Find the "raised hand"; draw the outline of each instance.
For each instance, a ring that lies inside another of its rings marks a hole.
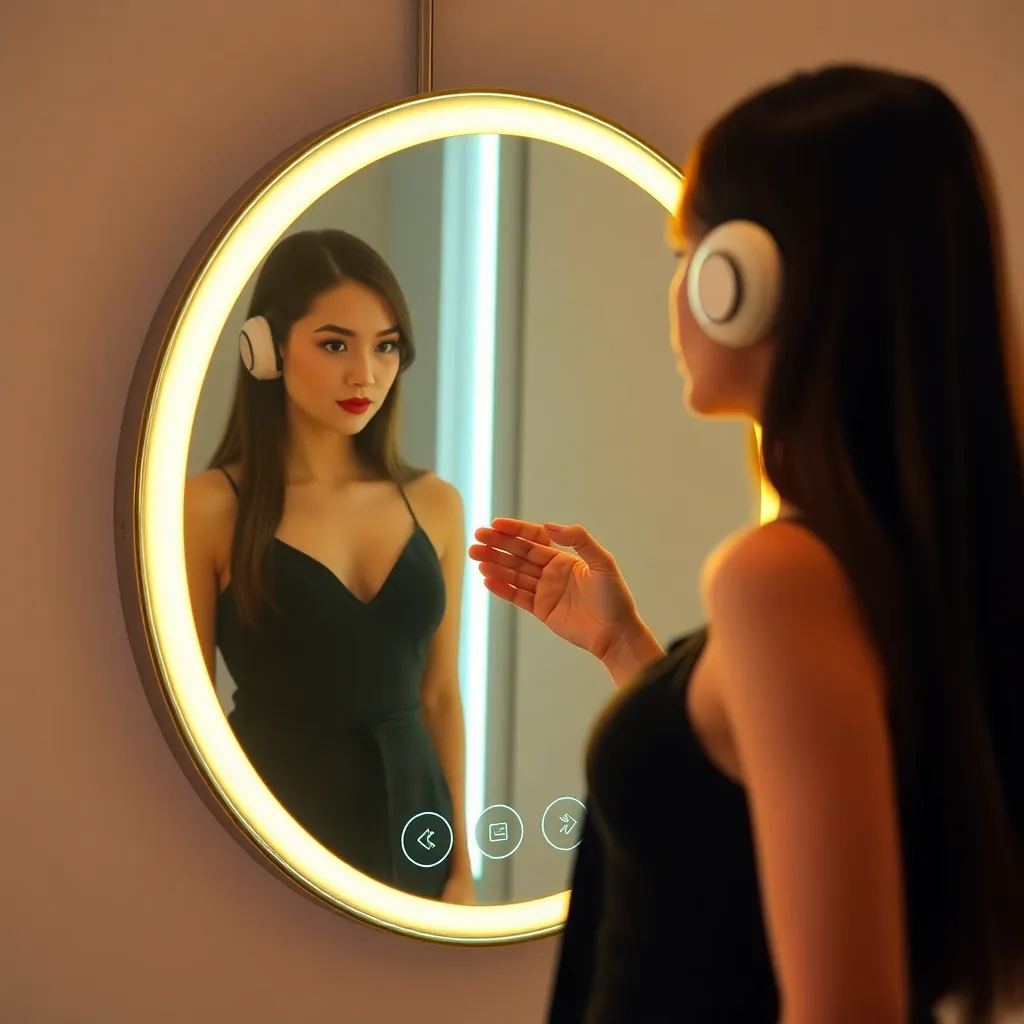
[[[468,548],[469,557],[478,562],[487,590],[533,615],[559,636],[604,661],[611,648],[629,631],[642,629],[634,599],[611,554],[598,544],[581,525],[538,524],[510,518],[497,518],[490,527],[478,528],[473,535],[478,542]],[[572,548],[572,552],[557,549],[554,544]]]

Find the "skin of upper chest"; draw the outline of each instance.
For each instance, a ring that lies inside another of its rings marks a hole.
[[[357,596],[365,600],[377,592],[410,542],[415,529],[415,523],[396,485],[390,481],[357,482],[333,494],[314,487],[293,487],[286,491],[284,512],[275,534],[281,541],[323,564]],[[404,485],[406,497],[421,527],[440,558],[445,550],[445,511],[441,497],[441,481],[431,473]],[[230,511],[231,520],[219,534],[218,570],[219,586],[222,591],[230,581],[230,554],[237,512],[232,504]]]
[[[366,600],[378,591],[411,540],[417,526],[396,485],[388,480],[354,484],[337,494],[324,495],[311,488],[291,488],[286,494],[285,509],[276,534],[281,541],[304,552],[323,564],[358,596]],[[429,480],[423,477],[404,486],[405,494],[420,525],[440,558],[443,551],[443,525],[440,521]]]

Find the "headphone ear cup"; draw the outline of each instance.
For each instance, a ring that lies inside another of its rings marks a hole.
[[[264,317],[254,317],[246,321],[241,330],[239,338],[239,355],[244,366],[253,377],[259,380],[271,380],[281,376],[281,368],[279,354],[273,339],[270,325]]]
[[[737,220],[724,223],[711,230],[699,245],[691,260],[687,276],[687,298],[696,321],[709,338],[728,347],[741,348],[754,344],[764,336],[778,312],[783,282],[783,261],[778,245],[768,231],[754,222]]]

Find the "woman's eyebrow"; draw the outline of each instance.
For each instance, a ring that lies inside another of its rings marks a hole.
[[[334,333],[349,337],[355,337],[358,333],[351,329],[342,327],[332,324],[326,324],[314,330],[314,333]],[[398,324],[387,329],[377,333],[377,337],[382,337],[400,332]]]

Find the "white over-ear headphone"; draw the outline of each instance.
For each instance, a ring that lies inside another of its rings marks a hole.
[[[752,221],[735,220],[721,224],[708,233],[692,255],[687,273],[687,299],[697,323],[712,340],[729,347],[740,348],[753,344],[764,336],[778,311],[783,281],[783,261],[778,245],[767,230]]]
[[[269,323],[263,316],[257,316],[246,321],[241,330],[239,338],[239,353],[243,364],[252,376],[260,380],[272,380],[281,376],[282,368],[280,354],[274,341]]]

